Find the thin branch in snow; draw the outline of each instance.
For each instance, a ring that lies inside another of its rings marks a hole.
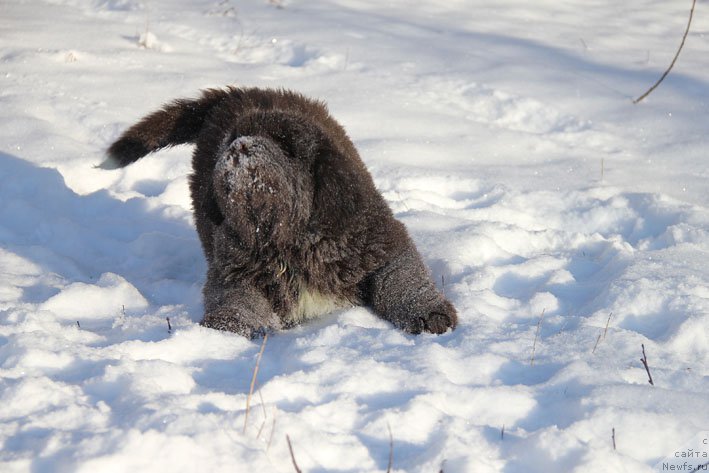
[[[172,333],[172,329],[170,319],[169,317],[166,317],[167,324],[168,328],[168,333],[170,334]]]
[[[263,429],[266,423],[267,419],[267,414],[262,394],[260,389],[258,389],[258,393],[260,398],[261,404],[263,411],[264,418],[262,423],[257,434],[257,438],[260,438]]]
[[[291,458],[296,472],[298,473],[302,473],[302,472],[298,466],[296,460],[294,456],[293,450],[290,439],[288,435],[286,435],[287,442],[290,453]]]
[[[243,431],[241,431],[245,434],[250,410],[250,404],[260,363],[268,337],[268,334],[266,333],[263,340],[256,362],[251,381],[249,393],[247,397],[245,417]]]
[[[501,440],[505,439],[504,438],[505,426],[504,423],[501,430],[500,439]]]
[[[665,78],[673,67],[684,45],[687,36],[689,31],[692,20],[696,2],[696,0],[692,0],[692,4],[687,25],[679,47],[674,57],[669,66],[662,75],[653,86],[649,88],[646,92],[632,102],[635,104],[638,103],[651,93]]]
[[[391,428],[389,423],[387,423],[387,426],[389,434],[389,457],[388,462],[387,473],[390,473],[391,471],[392,466],[393,462],[393,438]]]
[[[599,333],[599,334],[592,350],[592,354],[594,354],[597,347],[602,337],[602,333]]]
[[[609,325],[609,323],[613,314],[613,312],[610,312],[608,317],[607,321],[603,334],[603,340],[605,340]]]
[[[595,351],[598,345],[601,340],[605,340],[607,333],[609,325],[609,323],[614,312],[610,312],[604,329],[602,333],[599,334],[591,354],[595,353]]]
[[[612,431],[612,439],[613,449],[616,450],[616,440],[615,433],[615,429],[613,426]]]
[[[644,344],[641,344],[643,356],[640,360],[643,364],[647,372],[649,379],[649,384],[653,385],[654,387],[654,383],[652,377],[650,373],[649,367],[647,362],[647,358],[645,353]]]
[[[533,367],[534,362],[536,347],[537,341],[540,331],[541,324],[544,316],[545,312],[546,309],[543,309],[537,325],[534,341],[532,350],[532,354],[530,360],[530,365],[532,365]]]
[[[79,329],[81,329],[80,323],[77,319],[76,324]]]
[[[273,439],[273,436],[275,431],[276,419],[277,408],[274,406],[273,411],[273,417],[271,434],[270,434],[266,449],[266,453],[269,450]]]

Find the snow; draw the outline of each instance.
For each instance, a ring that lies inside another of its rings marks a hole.
[[[302,471],[386,471],[391,447],[396,472],[648,472],[708,462],[709,394],[709,205],[706,125],[709,121],[709,20],[700,1],[683,52],[670,76],[640,105],[631,103],[666,69],[680,40],[691,2],[519,1],[225,0],[5,0],[0,7],[0,429],[0,470],[6,472],[102,471],[294,471],[285,435]],[[395,214],[406,224],[438,283],[460,312],[459,329],[440,336],[402,334],[364,308],[343,309],[267,339],[245,430],[248,390],[261,343],[199,327],[205,262],[193,225],[187,186],[190,148],[177,146],[116,172],[96,169],[107,146],[130,124],[167,101],[228,84],[292,88],[324,100],[353,139]],[[654,387],[640,361],[644,344]]]

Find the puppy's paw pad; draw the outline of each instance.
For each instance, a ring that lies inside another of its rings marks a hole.
[[[430,333],[441,334],[446,332],[449,329],[456,329],[458,319],[456,310],[450,302],[444,299],[428,309],[428,313],[419,319],[423,326],[423,330]]]
[[[420,319],[422,322],[424,331],[437,334],[441,334],[446,332],[448,328],[455,328],[455,320],[448,314],[436,312],[432,312],[425,318]]]

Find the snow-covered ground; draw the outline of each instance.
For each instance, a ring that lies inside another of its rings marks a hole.
[[[686,23],[690,2],[638,1],[327,0],[2,0],[0,12],[0,471],[7,472],[219,472],[294,471],[285,435],[303,472],[386,472],[391,452],[397,472],[650,472],[709,462],[709,8],[700,0],[693,25],[675,70],[643,103],[632,103],[670,63]],[[108,145],[132,122],[169,100],[227,84],[292,88],[327,101],[334,116],[346,127],[396,215],[407,225],[435,278],[460,311],[460,328],[441,336],[402,334],[361,307],[342,311],[267,339],[246,424],[246,403],[260,342],[199,327],[205,264],[192,222],[187,185],[189,147],[159,153],[118,172],[95,169]],[[654,387],[641,361],[643,345]]]

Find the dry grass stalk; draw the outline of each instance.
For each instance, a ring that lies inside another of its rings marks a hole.
[[[643,356],[640,360],[643,364],[645,368],[649,378],[649,384],[653,385],[654,387],[654,383],[652,377],[650,373],[649,367],[647,362],[647,358],[645,353],[644,344],[641,344]]]
[[[263,411],[264,418],[262,423],[257,434],[257,438],[260,438],[262,432],[267,420],[267,414],[262,394],[260,389],[259,388],[258,392],[261,404]]]
[[[534,363],[537,340],[540,332],[540,330],[541,325],[545,312],[546,309],[543,309],[538,322],[536,330],[535,337],[533,345],[532,354],[530,358],[530,364],[532,367]]]
[[[296,472],[298,473],[302,473],[302,472],[298,466],[296,460],[294,456],[292,445],[290,439],[288,435],[286,435],[287,442],[290,453],[291,459],[294,466]]]
[[[276,420],[276,413],[277,411],[275,406],[274,405],[273,412],[273,417],[271,433],[267,444],[266,451],[268,452],[272,443],[273,438],[275,430]]]
[[[610,312],[608,317],[607,321],[603,334],[603,340],[605,340],[607,333],[609,325],[609,323],[613,314],[613,312]]]
[[[388,462],[387,473],[390,473],[393,463],[393,438],[391,429],[389,424],[387,423],[388,430],[389,434],[389,457]]]
[[[265,334],[256,362],[251,381],[250,388],[246,403],[246,410],[243,431],[244,434],[246,431],[250,408],[251,397],[252,397],[256,379],[258,372],[261,359],[264,351],[268,336],[268,334]]]
[[[687,25],[685,31],[678,49],[674,57],[669,66],[662,75],[653,86],[649,88],[646,92],[639,97],[633,101],[634,105],[638,103],[651,93],[665,78],[673,67],[683,47],[689,31],[691,24],[695,7],[696,0],[692,0],[692,4]]]
[[[599,334],[592,350],[592,354],[596,352],[595,351],[602,337],[602,333],[599,333]]]
[[[597,339],[592,351],[592,355],[595,351],[601,340],[605,340],[609,326],[610,321],[613,314],[613,312],[610,312],[604,329],[603,332],[598,335]]]

